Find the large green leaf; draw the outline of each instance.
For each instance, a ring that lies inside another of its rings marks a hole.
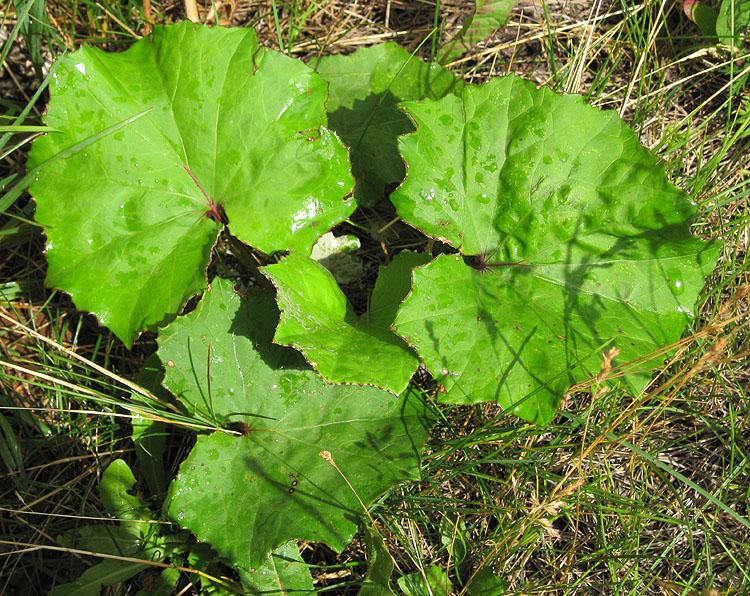
[[[339,550],[350,541],[362,512],[358,499],[339,473],[319,453],[327,449],[365,504],[400,481],[418,477],[421,450],[433,420],[419,398],[410,392],[401,397],[370,387],[327,385],[304,361],[296,350],[272,344],[273,332],[279,315],[271,292],[251,292],[246,301],[235,294],[228,282],[216,280],[195,311],[177,320],[164,331],[159,340],[159,356],[166,365],[165,385],[195,411],[242,429],[240,437],[220,432],[200,437],[171,486],[166,507],[170,516],[245,570],[261,565],[270,551],[291,538],[325,542]]]
[[[600,369],[602,348],[613,344],[621,353],[616,363],[624,363],[657,351],[678,339],[689,319],[704,278],[716,262],[717,247],[690,236],[689,222],[695,208],[683,192],[670,185],[656,160],[617,116],[585,105],[580,97],[558,95],[511,76],[477,87],[467,87],[460,96],[404,105],[417,123],[418,133],[401,138],[401,149],[410,168],[406,181],[391,197],[401,216],[430,235],[443,238],[462,253],[443,256],[414,271],[414,289],[397,314],[395,327],[419,353],[432,373],[443,380],[449,402],[496,401],[527,419],[549,421],[565,389]],[[637,388],[648,378],[647,374],[632,378]],[[643,364],[641,369],[658,364],[659,358]]]
[[[417,357],[404,341],[388,328],[393,319],[370,322],[367,316],[358,317],[338,286],[332,274],[316,261],[298,253],[292,253],[279,263],[263,268],[263,273],[269,277],[277,289],[277,298],[282,314],[274,339],[277,343],[293,346],[301,351],[316,370],[329,382],[371,384],[398,394],[404,390],[419,364]],[[403,294],[394,299],[386,294],[373,296],[384,298],[383,302],[373,303],[373,309],[383,310],[393,303],[393,312],[409,288],[404,288]]]
[[[37,202],[36,217],[47,233],[48,283],[71,293],[78,307],[91,311],[128,344],[139,330],[159,323],[178,311],[188,297],[204,288],[210,251],[225,215],[233,235],[265,252],[292,248],[308,253],[316,238],[351,212],[355,202],[342,200],[352,187],[346,149],[325,126],[326,82],[301,62],[260,47],[252,29],[209,28],[188,23],[156,29],[152,38],[142,40],[121,54],[109,54],[87,47],[62,59],[51,86],[52,99],[44,122],[58,131],[36,140],[30,158],[30,167],[130,116],[149,110],[147,115],[64,160],[58,160],[43,169],[30,189]]]
[[[325,56],[310,63],[330,84],[327,108],[331,126],[351,148],[352,171],[357,181],[355,192],[358,202],[365,205],[372,205],[382,197],[387,187],[402,180],[405,174],[404,164],[398,152],[397,137],[414,130],[412,123],[396,106],[399,101],[428,98],[437,99],[463,86],[463,82],[447,70],[437,65],[426,64],[395,43],[387,43],[361,49],[350,55]]]

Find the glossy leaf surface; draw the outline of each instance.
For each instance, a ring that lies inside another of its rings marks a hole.
[[[358,317],[338,286],[332,274],[317,262],[298,253],[291,253],[279,263],[262,268],[277,289],[277,299],[282,315],[274,339],[279,344],[294,346],[302,352],[314,368],[329,382],[370,384],[398,394],[404,390],[419,364],[417,357],[401,338],[388,329],[388,323],[381,320],[371,323],[366,316]],[[373,308],[377,309],[386,306],[373,302]],[[399,305],[400,299],[393,304]]]
[[[417,351],[433,374],[442,378],[450,402],[496,401],[529,420],[549,421],[567,387],[599,372],[604,347],[614,345],[621,353],[615,364],[626,363],[676,342],[688,322],[705,276],[716,262],[717,248],[689,235],[689,222],[696,209],[684,193],[667,183],[663,169],[617,116],[585,105],[580,97],[558,95],[511,76],[477,87],[466,87],[461,96],[404,105],[417,123],[418,133],[401,138],[401,149],[410,168],[406,181],[391,197],[400,215],[427,234],[447,240],[464,255],[444,255],[414,271],[414,289],[397,314],[395,327]],[[630,378],[637,389],[648,379],[648,373]],[[663,356],[638,366],[642,370],[657,365]]]
[[[293,248],[307,253],[318,236],[351,212],[355,202],[342,200],[352,187],[346,150],[333,132],[326,130],[325,104],[327,83],[301,62],[260,47],[252,29],[208,28],[185,22],[171,27],[157,27],[154,35],[115,55],[87,47],[62,59],[51,86],[52,99],[44,122],[58,131],[36,140],[30,158],[30,168],[95,133],[146,110],[147,114],[66,159],[58,160],[43,169],[30,189],[37,202],[36,217],[47,233],[48,284],[71,293],[78,307],[92,312],[128,344],[138,331],[161,322],[178,311],[188,297],[204,288],[207,260],[225,216],[234,235],[264,252]]]
[[[405,174],[404,163],[398,152],[397,137],[414,130],[412,123],[397,107],[398,102],[406,100],[437,99],[463,86],[463,82],[449,71],[437,65],[428,65],[393,42],[360,49],[349,55],[324,56],[310,63],[329,83],[329,99],[327,105],[330,125],[351,149],[352,171],[357,182],[355,193],[358,203],[370,206],[381,198],[389,186],[402,180]]]
[[[398,397],[372,387],[328,386],[305,362],[297,351],[271,343],[278,314],[271,292],[255,292],[243,301],[225,280],[216,280],[194,311],[171,324],[159,340],[159,356],[166,365],[165,385],[193,410],[243,431],[240,436],[217,432],[200,438],[172,484],[166,504],[169,515],[245,570],[261,565],[270,551],[291,538],[325,542],[334,549],[341,549],[351,540],[362,512],[358,500],[341,476],[319,453],[326,449],[366,504],[399,481],[418,477],[420,454],[433,420],[414,394]]]

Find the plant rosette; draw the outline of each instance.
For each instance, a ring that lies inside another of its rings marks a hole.
[[[168,490],[165,512],[249,575],[288,540],[322,541],[339,550],[350,540],[367,505],[399,482],[418,478],[422,450],[435,418],[409,380],[422,361],[440,385],[439,400],[452,403],[496,402],[527,420],[549,422],[567,388],[598,373],[605,349],[619,349],[617,364],[635,363],[638,372],[625,377],[635,391],[643,388],[690,322],[703,281],[716,263],[719,247],[689,234],[696,204],[668,182],[663,167],[616,115],[587,106],[581,97],[558,94],[509,75],[478,86],[465,84],[443,67],[425,64],[393,43],[316,61],[317,73],[302,62],[258,46],[254,31],[183,24],[161,28],[118,55],[87,48],[63,57],[54,77],[45,123],[56,131],[34,141],[29,166],[45,163],[31,189],[47,239],[48,284],[70,293],[78,307],[92,312],[129,346],[141,330],[159,328],[159,357],[165,369],[164,385],[193,415],[218,429],[200,437]],[[316,240],[350,215],[359,201],[371,205],[400,182],[390,198],[402,219],[442,245],[441,254],[402,252],[381,269],[365,314],[356,314],[331,273],[309,256]],[[252,289],[242,299],[224,279],[207,280],[206,270],[223,228],[259,253],[286,253],[279,261],[260,268],[276,291]],[[203,292],[196,310],[178,317],[188,298]]]

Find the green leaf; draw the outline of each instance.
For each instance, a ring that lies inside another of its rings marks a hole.
[[[474,576],[467,588],[467,594],[470,596],[503,596],[507,591],[510,586],[509,582],[496,576],[490,568],[485,567],[478,571]]]
[[[140,416],[136,414],[132,420],[132,439],[134,443],[140,469],[152,493],[156,495],[163,495],[166,491],[167,484],[163,456],[166,444],[167,427],[164,422],[151,420]]]
[[[116,526],[106,525],[86,526],[68,533],[60,538],[60,544],[67,547],[87,550],[96,553],[103,553],[145,560],[162,561],[173,549],[165,548],[165,542],[160,535],[145,539],[134,525],[122,524]],[[55,586],[50,592],[50,596],[99,596],[103,587],[126,581],[147,568],[149,564],[106,558],[82,572],[80,577],[72,582]]]
[[[65,533],[58,539],[61,545],[70,548],[83,548],[95,552],[110,554],[117,554],[125,556],[130,556],[140,548],[139,543],[142,536],[131,526],[121,524],[117,525],[101,524],[81,527]]]
[[[444,64],[453,60],[470,49],[477,43],[487,39],[499,29],[505,26],[509,19],[512,8],[516,4],[516,0],[476,0],[474,9],[464,22],[460,31],[442,50],[439,59],[440,64]]]
[[[748,28],[750,28],[750,0],[722,0],[716,24],[716,31],[720,41],[729,45],[741,48],[743,39],[747,39]]]
[[[467,542],[467,536],[465,524],[459,516],[452,514],[446,514],[446,516],[441,518],[439,525],[440,539],[441,542],[448,552],[451,563],[456,566],[460,565],[466,558],[469,550]]]
[[[384,267],[380,268],[372,296],[371,305],[365,316],[371,325],[387,328],[392,324],[401,303],[411,291],[412,285],[412,269],[425,264],[432,260],[432,255],[425,253],[418,253],[405,250],[395,256],[391,263]]]
[[[716,41],[716,24],[718,16],[717,12],[711,7],[696,0],[685,0],[683,4],[683,10],[688,18],[698,26],[703,36]]]
[[[398,152],[397,137],[414,130],[412,123],[396,106],[399,101],[428,98],[437,99],[463,86],[463,82],[447,70],[437,65],[428,65],[395,43],[386,43],[361,49],[350,55],[325,56],[311,62],[316,71],[329,82],[329,98],[327,103],[330,125],[351,148],[352,171],[357,182],[354,195],[360,204],[371,206],[381,198],[390,186],[403,180],[405,173],[404,164]]]
[[[103,587],[126,581],[148,567],[148,565],[111,559],[106,559],[89,568],[76,580],[72,582],[56,586],[49,592],[50,596],[100,596]]]
[[[403,576],[398,580],[398,584],[407,596],[449,596],[453,589],[452,584],[445,572],[437,566],[433,565],[426,570],[423,574],[419,572]]]
[[[249,590],[251,594],[262,595],[275,594],[301,596],[315,593],[309,569],[301,558],[299,548],[295,541],[289,541],[274,550],[258,568],[251,572],[241,572],[243,585]]]
[[[122,523],[118,525],[104,525],[88,526],[69,532],[60,538],[61,545],[72,548],[82,549],[97,553],[103,553],[147,560],[164,560],[165,551],[159,540],[146,540],[135,524]],[[107,558],[82,572],[80,577],[72,582],[54,587],[50,592],[50,596],[99,596],[102,587],[125,581],[148,567],[147,563],[138,563]],[[103,482],[108,475],[108,482],[113,482],[115,474],[108,473],[111,466],[104,473]],[[109,489],[105,488],[105,495]]]
[[[405,342],[380,321],[378,325],[369,322],[366,316],[358,317],[338,286],[332,274],[317,262],[298,253],[291,253],[279,263],[262,268],[263,273],[270,278],[277,290],[277,299],[282,315],[274,339],[279,344],[294,346],[302,352],[314,368],[329,382],[370,384],[398,394],[404,390],[420,362]]]
[[[153,515],[139,498],[128,493],[136,485],[136,480],[128,464],[123,459],[117,459],[110,464],[103,474],[98,490],[102,503],[106,509],[113,517],[133,521],[121,522],[121,526],[131,528],[143,536],[148,534],[152,528],[147,521],[152,519]]]
[[[394,593],[390,585],[390,580],[394,567],[394,561],[384,542],[382,535],[373,527],[365,524],[364,531],[367,554],[367,575],[357,596],[392,596]]]
[[[32,168],[64,149],[128,117],[150,109],[149,114],[64,160],[58,160],[43,169],[30,189],[37,202],[36,217],[47,233],[48,284],[71,293],[78,307],[92,312],[129,345],[139,330],[161,323],[179,310],[188,297],[205,288],[209,254],[222,224],[215,222],[225,213],[234,236],[267,253],[290,248],[308,253],[316,238],[353,211],[354,202],[342,200],[352,188],[346,150],[333,132],[325,129],[326,82],[299,61],[260,47],[252,29],[207,28],[186,22],[171,27],[157,27],[152,38],[139,41],[123,53],[109,54],[88,47],[63,58],[51,86],[52,99],[44,123],[58,131],[35,140],[29,163]]]
[[[391,198],[402,218],[428,234],[449,241],[461,254],[439,256],[434,262],[414,270],[414,288],[396,315],[395,328],[416,349],[431,372],[442,381],[448,394],[440,398],[457,404],[494,400],[527,420],[550,421],[566,388],[600,371],[603,348],[614,346],[620,350],[617,365],[655,353],[650,360],[639,363],[641,374],[628,377],[637,390],[649,380],[648,368],[658,365],[665,355],[658,351],[677,340],[689,320],[704,278],[717,261],[718,247],[690,236],[689,225],[696,207],[683,192],[670,185],[658,163],[614,113],[597,111],[575,96],[561,96],[514,77],[504,77],[438,101],[404,104],[418,125],[418,133],[401,138],[401,148],[409,167],[409,176]]]
[[[220,432],[200,437],[169,490],[166,507],[170,517],[195,533],[199,540],[208,542],[222,555],[247,571],[262,564],[270,551],[290,539],[323,541],[339,551],[351,540],[362,512],[360,503],[342,477],[319,453],[327,449],[363,502],[368,503],[398,482],[419,477],[420,453],[434,419],[418,397],[410,392],[400,397],[369,387],[327,385],[305,362],[297,351],[271,343],[278,315],[272,292],[252,291],[246,301],[234,293],[228,282],[217,279],[194,311],[171,324],[159,337],[159,357],[167,363],[165,385],[193,410],[242,430],[240,437]]]
[[[38,177],[40,172],[51,166],[55,162],[61,159],[68,159],[73,155],[82,151],[90,145],[104,138],[129,125],[133,122],[149,113],[151,110],[145,110],[120,121],[113,125],[97,132],[74,144],[63,148],[32,168],[29,161],[27,165],[27,173],[7,192],[0,197],[0,212],[5,212]],[[56,62],[53,67],[57,66]]]

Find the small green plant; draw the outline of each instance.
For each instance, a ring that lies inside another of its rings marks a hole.
[[[750,27],[750,2],[746,0],[721,0],[717,10],[708,3],[695,0],[685,0],[683,5],[685,14],[700,28],[702,34],[709,39],[715,39],[730,47],[742,47],[742,41],[747,39],[747,34]]]
[[[158,356],[165,386],[190,414],[221,430],[201,436],[168,489],[164,512],[237,567],[246,587],[258,589],[251,571],[265,564],[273,550],[290,540],[322,541],[339,550],[352,539],[365,506],[400,481],[418,478],[422,449],[436,417],[410,381],[421,361],[437,381],[439,400],[450,403],[496,402],[527,420],[550,421],[565,390],[598,372],[604,350],[617,349],[632,388],[641,389],[688,324],[704,278],[716,262],[719,247],[689,235],[696,204],[667,181],[663,169],[617,116],[509,75],[475,87],[391,44],[319,59],[313,67],[259,46],[252,30],[211,29],[187,23],[161,28],[120,55],[87,48],[63,58],[55,73],[46,124],[56,131],[34,142],[29,169],[50,160],[31,188],[47,238],[48,284],[64,290],[129,345],[142,329],[158,330]],[[401,184],[389,197],[401,218],[432,240],[433,252],[402,252],[381,269],[365,314],[356,313],[331,274],[309,256],[316,239],[349,216],[358,205],[383,201],[391,185]],[[220,263],[231,257],[253,269],[256,285],[240,295],[226,279],[206,277],[212,254]],[[417,594],[444,580],[432,573],[422,584],[404,578],[403,590]],[[178,316],[191,296],[203,293],[194,311]],[[83,148],[64,159],[51,159],[75,145]]]

